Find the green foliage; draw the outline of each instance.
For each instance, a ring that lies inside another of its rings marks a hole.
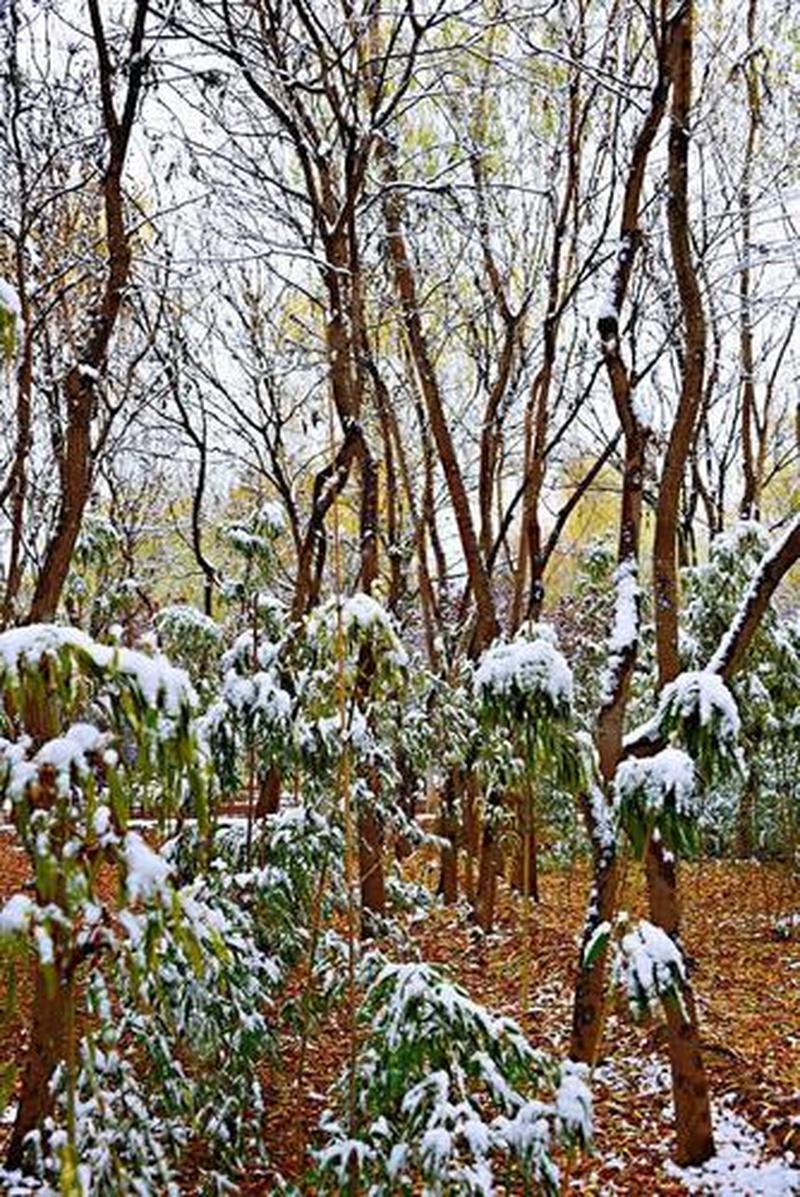
[[[558,1193],[559,1173],[549,1154],[554,1140],[574,1146],[587,1142],[591,1132],[591,1102],[580,1065],[561,1068],[555,1061],[533,1050],[515,1022],[491,1015],[433,967],[425,964],[393,964],[383,967],[368,990],[358,1017],[364,1033],[357,1069],[355,1124],[346,1128],[343,1119],[329,1113],[321,1123],[328,1141],[319,1152],[312,1182],[320,1194],[353,1192],[353,1175],[375,1195],[417,1193],[421,1183],[430,1194],[453,1192],[478,1195],[490,1191],[494,1180],[510,1184],[513,1177],[549,1193]],[[347,1111],[348,1078],[344,1075],[338,1085],[339,1109]]]
[[[168,657],[188,672],[197,690],[209,691],[214,685],[216,668],[221,650],[222,631],[215,621],[190,605],[180,603],[161,608],[154,620],[161,646]]]
[[[0,356],[8,365],[14,360],[17,345],[19,312],[19,303],[17,295],[7,283],[0,279]]]
[[[719,849],[734,847],[769,855],[785,855],[800,836],[800,719],[797,712],[797,695],[800,684],[800,628],[796,616],[786,615],[773,602],[766,610],[747,655],[730,684],[740,715],[739,737],[744,767],[719,780],[704,806],[702,824],[707,844]],[[687,667],[697,669],[706,663],[730,624],[753,575],[771,542],[765,530],[756,524],[746,523],[712,541],[708,564],[685,571],[686,610],[682,626],[681,651]]]
[[[642,860],[650,837],[657,831],[669,851],[682,855],[692,855],[698,847],[697,817],[700,806],[695,764],[688,754],[676,748],[666,748],[650,757],[624,759],[615,771],[614,786],[618,819],[632,843],[635,855]]]

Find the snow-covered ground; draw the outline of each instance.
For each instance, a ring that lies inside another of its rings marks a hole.
[[[782,1156],[770,1155],[764,1137],[751,1122],[733,1108],[731,1098],[727,1096],[711,1106],[717,1154],[700,1167],[682,1169],[667,1159],[663,1167],[668,1176],[681,1181],[689,1193],[719,1197],[800,1197],[800,1162],[791,1151]],[[642,1059],[631,1055],[603,1062],[595,1071],[595,1078],[611,1089],[634,1090],[643,1097],[662,1096],[670,1106],[670,1074],[667,1062],[656,1058]]]
[[[714,1131],[718,1154],[701,1167],[680,1169],[671,1164],[667,1165],[668,1173],[680,1178],[692,1194],[714,1194],[720,1197],[789,1197],[800,1194],[800,1161],[795,1160],[791,1152],[781,1157],[767,1157],[764,1137],[750,1122],[723,1103],[714,1108]]]

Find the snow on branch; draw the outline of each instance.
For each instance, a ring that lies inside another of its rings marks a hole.
[[[738,668],[774,592],[787,572],[800,558],[800,513],[791,522],[786,533],[763,558],[744,595],[735,618],[720,642],[707,667],[709,671],[728,680]]]
[[[620,673],[637,643],[639,631],[639,603],[641,591],[638,582],[638,567],[635,558],[628,558],[620,563],[614,573],[615,600],[613,625],[608,643],[609,659],[602,687],[602,705],[609,705],[614,701]]]

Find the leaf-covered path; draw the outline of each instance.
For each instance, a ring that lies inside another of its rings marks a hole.
[[[799,905],[800,894],[782,872],[752,864],[706,862],[683,867],[684,936],[687,953],[693,958],[704,1046],[718,1121],[719,1158],[696,1181],[704,1192],[791,1194],[800,1172],[791,1173],[792,1156],[800,1169],[800,941],[779,940],[773,929],[777,916]],[[672,1112],[667,1055],[659,1024],[634,1026],[624,1008],[611,1008],[608,1013],[604,1052],[593,1077],[597,1154],[571,1164],[570,1186],[573,1191],[597,1195],[680,1194],[688,1190],[682,1179],[671,1174]],[[530,944],[531,998],[523,1026],[534,1046],[564,1054],[568,1044],[573,974],[588,879],[578,869],[543,876],[541,904],[533,913]],[[477,1001],[520,1020],[520,980],[522,960],[518,901],[503,889],[496,933],[484,940],[471,929],[463,912],[437,907],[410,928],[423,960],[444,964]],[[266,1123],[270,1150],[285,1176],[297,1175],[328,1085],[347,1059],[347,1019],[340,1014],[313,1039],[307,1054],[308,1064],[300,1091],[291,1085],[292,1065],[272,1084],[279,1101]],[[643,894],[634,876],[626,893],[629,908],[643,909]],[[265,1192],[263,1177],[246,1188],[247,1197]],[[769,1161],[785,1154],[787,1158],[769,1171]],[[756,1171],[744,1172],[747,1160]]]
[[[800,1183],[800,940],[779,938],[774,929],[777,917],[800,907],[800,893],[781,871],[750,864],[704,862],[683,867],[684,937],[687,952],[693,960],[702,1031],[717,1120],[718,1157],[698,1176],[676,1176],[669,1163],[672,1123],[668,1065],[660,1025],[634,1026],[623,1008],[608,1010],[604,1054],[593,1075],[597,1155],[564,1164],[570,1192],[604,1195],[708,1193],[790,1195]],[[409,920],[407,935],[423,960],[443,964],[476,1000],[521,1021],[534,1046],[560,1054],[566,1051],[577,937],[585,903],[587,879],[581,868],[542,875],[542,903],[534,909],[528,951],[531,999],[526,1014],[520,1019],[520,984],[524,945],[520,933],[519,900],[502,887],[496,933],[484,939],[473,931],[463,910],[433,905],[423,918]],[[311,1037],[300,1069],[298,1043],[285,1039],[281,1071],[267,1075],[268,1109],[264,1131],[270,1156],[279,1173],[291,1180],[303,1172],[328,1087],[346,1062],[349,1048],[349,1018],[341,1006]],[[15,1014],[0,1030],[0,1053],[5,1061],[21,1053],[30,988],[20,975]],[[20,887],[25,878],[24,860],[6,835],[0,838],[0,902]],[[241,1197],[254,1197],[276,1191],[275,1174],[260,1174],[243,1180]],[[629,909],[642,909],[643,895],[633,874],[625,896]],[[417,875],[433,887],[435,875],[418,862]],[[186,1193],[193,1191],[188,1171]]]

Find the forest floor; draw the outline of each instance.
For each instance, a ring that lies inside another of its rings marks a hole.
[[[681,867],[685,951],[695,960],[694,981],[716,1119],[718,1156],[701,1171],[676,1173],[669,1161],[672,1140],[672,1108],[666,1052],[660,1025],[634,1026],[623,1008],[609,1009],[602,1057],[594,1072],[595,1151],[569,1163],[563,1191],[610,1197],[715,1193],[730,1197],[783,1197],[800,1192],[800,941],[779,939],[774,930],[776,917],[800,909],[800,887],[779,870],[752,863],[702,862]],[[568,1042],[573,977],[589,879],[579,867],[542,875],[541,903],[533,908],[527,945],[521,933],[520,900],[501,886],[496,933],[477,937],[462,908],[433,905],[424,918],[411,920],[404,931],[422,959],[443,965],[471,996],[495,1011],[518,1019],[534,1046],[563,1055]],[[349,1015],[340,1008],[314,1031],[301,1058],[298,1042],[286,1042],[281,1075],[265,1075],[267,1090],[266,1145],[274,1167],[288,1179],[302,1175],[328,1088],[345,1064],[349,1049]],[[0,1063],[22,1058],[30,985],[21,977],[13,1020],[0,1025]],[[25,860],[4,834],[0,838],[0,904],[26,881]],[[250,1175],[240,1189],[241,1197],[255,1197],[276,1192],[275,1174]],[[640,881],[631,874],[623,901],[630,911],[644,910]],[[524,1015],[520,1009],[522,955],[526,953],[530,969],[529,1003]],[[420,860],[415,873],[434,887],[433,867]]]

